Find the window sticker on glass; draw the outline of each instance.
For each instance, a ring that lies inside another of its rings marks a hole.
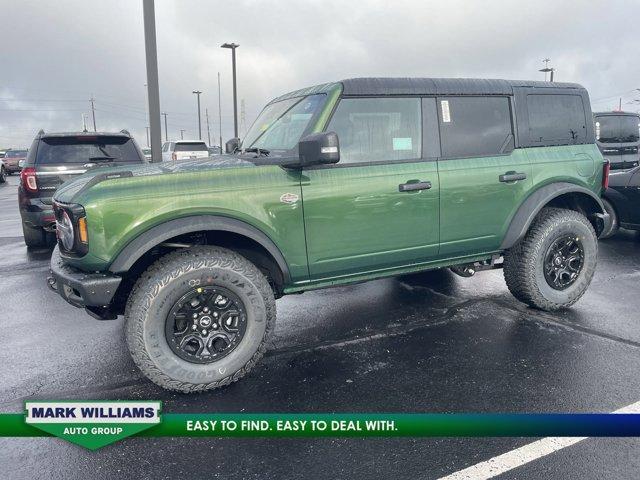
[[[394,151],[403,150],[412,150],[412,138],[410,137],[393,137],[393,149]]]
[[[450,123],[451,121],[450,114],[449,101],[447,100],[442,100],[441,103],[442,115],[442,119],[443,123]]]

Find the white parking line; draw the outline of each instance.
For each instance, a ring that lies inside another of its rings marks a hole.
[[[441,478],[438,480],[480,480],[489,479],[524,465],[538,459],[587,439],[589,437],[547,437],[503,454],[497,456]],[[640,402],[636,402],[611,413],[640,413]]]

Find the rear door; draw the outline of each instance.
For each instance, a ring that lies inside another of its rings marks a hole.
[[[341,157],[339,164],[305,169],[301,177],[309,270],[311,279],[333,278],[382,271],[426,262],[436,257],[438,252],[439,190],[436,156],[439,149],[434,99],[422,99],[415,97],[388,97],[384,98],[342,98],[325,130],[338,133]]]
[[[438,107],[442,154],[439,166],[441,195],[440,200],[440,255],[445,258],[497,251],[511,218],[531,188],[531,169],[527,156],[520,149],[514,149],[515,143],[511,99],[507,96],[461,96],[438,98]]]

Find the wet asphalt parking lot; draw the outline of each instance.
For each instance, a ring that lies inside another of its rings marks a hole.
[[[531,310],[510,296],[499,270],[480,273],[469,279],[460,278],[445,270],[289,296],[279,300],[275,347],[245,379],[221,390],[193,396],[166,392],[143,378],[127,353],[122,331],[123,319],[101,322],[70,306],[45,285],[50,251],[28,252],[22,240],[17,202],[17,176],[0,185],[0,327],[3,334],[0,367],[0,412],[20,412],[26,399],[161,399],[167,412],[610,412],[640,400],[640,238],[628,231],[600,243],[598,270],[589,291],[573,309],[553,314]],[[93,453],[58,439],[40,438],[0,438],[0,477],[21,479],[44,478],[389,478],[436,479],[535,441],[529,438],[249,439],[130,438]],[[497,479],[560,478],[565,479],[638,478],[640,474],[640,440],[592,438],[511,470]]]

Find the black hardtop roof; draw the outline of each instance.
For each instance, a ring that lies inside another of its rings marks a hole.
[[[273,103],[287,99],[296,98],[319,93],[326,93],[340,87],[344,96],[421,95],[513,95],[513,87],[548,89],[568,89],[586,91],[580,84],[570,83],[533,81],[489,79],[459,78],[405,78],[383,77],[367,77],[346,79],[335,82],[316,85],[287,93],[273,99],[268,103]]]
[[[585,90],[581,85],[573,83],[566,83],[535,81],[522,81],[490,79],[456,78],[354,78],[341,81],[343,88],[343,95],[513,95],[513,87],[570,89]]]
[[[594,112],[593,115],[596,116],[621,116],[619,115],[633,116],[640,117],[639,113],[623,111],[606,111],[602,112]]]

